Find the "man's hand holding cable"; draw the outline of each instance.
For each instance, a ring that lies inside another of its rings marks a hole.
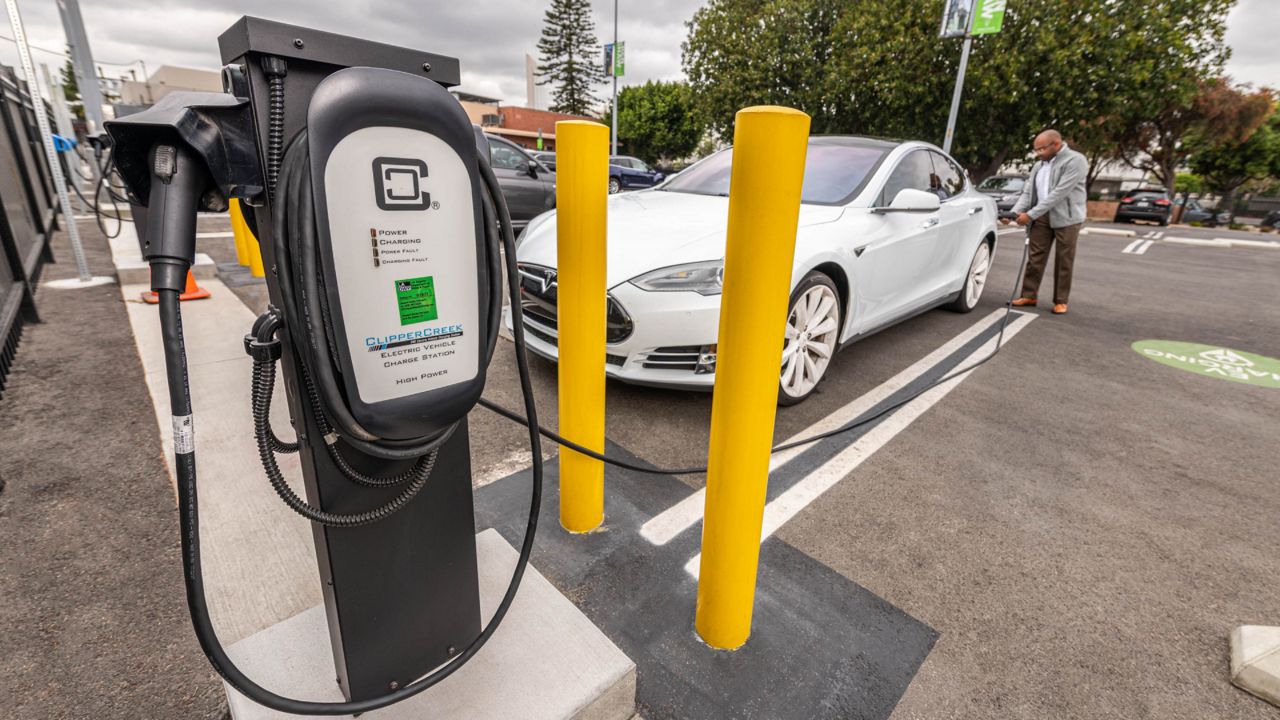
[[[1023,213],[1019,213],[1016,219],[1016,223],[1020,226],[1025,226],[1030,224],[1033,220],[1029,214],[1025,212],[1021,212]]]

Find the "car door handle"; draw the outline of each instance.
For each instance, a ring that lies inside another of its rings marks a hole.
[[[926,229],[931,228],[939,224],[939,218],[933,217],[926,220],[922,224],[922,228]]]
[[[981,212],[982,207],[974,207],[969,210],[968,214],[971,215],[977,214],[977,213]]]

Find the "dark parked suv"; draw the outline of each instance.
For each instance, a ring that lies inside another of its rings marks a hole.
[[[1170,221],[1173,204],[1168,192],[1162,188],[1139,188],[1124,194],[1121,199],[1115,218],[1115,223],[1127,223],[1136,220],[1141,220],[1158,222],[1162,226],[1167,226]]]
[[[648,188],[658,184],[664,179],[664,174],[653,169],[639,159],[631,156],[615,156],[609,158],[610,165],[609,170],[610,175],[608,193],[613,194],[628,189]]]
[[[498,181],[507,204],[513,228],[517,231],[523,229],[532,218],[555,207],[556,195],[555,173],[530,155],[525,149],[505,139],[484,132],[479,125],[472,125],[478,151],[487,158]]]
[[[998,212],[1009,212],[1019,199],[1027,181],[1026,176],[1016,175],[999,175],[986,178],[976,189],[996,200]]]

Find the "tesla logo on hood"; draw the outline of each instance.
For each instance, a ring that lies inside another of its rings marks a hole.
[[[520,266],[518,270],[519,275],[532,281],[538,284],[542,294],[557,286],[557,273],[555,269],[547,268],[541,268],[526,266]]]

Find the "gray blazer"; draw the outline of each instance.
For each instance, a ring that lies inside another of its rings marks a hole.
[[[1044,163],[1040,160],[1034,164],[1031,173],[1019,199],[1012,209],[1015,213],[1027,212],[1034,220],[1048,213],[1051,228],[1060,228],[1083,223],[1086,217],[1086,180],[1088,172],[1088,162],[1083,154],[1065,146],[1054,158],[1051,171],[1048,195],[1044,198],[1038,198],[1035,180]]]

